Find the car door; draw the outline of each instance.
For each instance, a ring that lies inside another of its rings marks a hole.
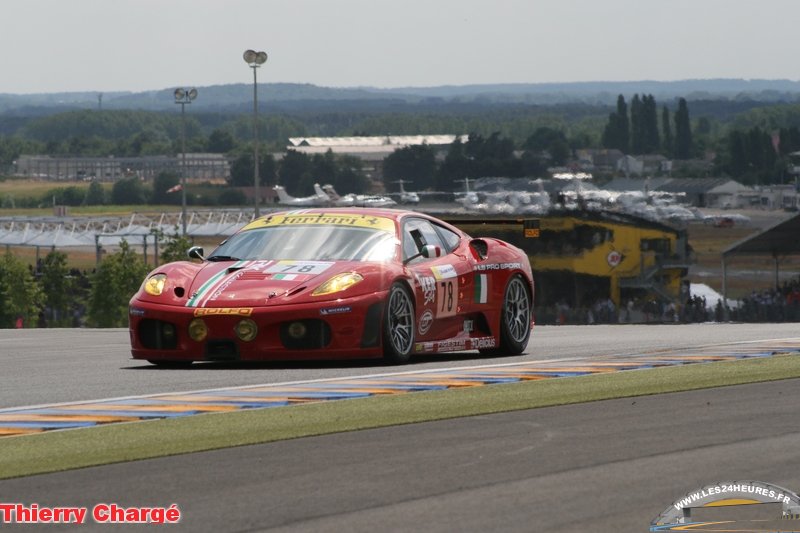
[[[417,330],[417,340],[428,341],[447,339],[459,336],[466,330],[463,316],[471,304],[466,297],[471,294],[473,279],[470,266],[466,258],[455,253],[460,243],[460,236],[426,219],[413,217],[405,220],[403,226],[403,255],[413,280],[416,305]],[[435,246],[439,252],[437,257],[424,257],[420,254],[424,246]]]

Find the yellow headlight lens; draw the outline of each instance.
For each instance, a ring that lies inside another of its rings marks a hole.
[[[155,274],[146,280],[144,287],[145,292],[150,295],[157,296],[161,295],[164,289],[164,286],[167,278],[166,274]]]
[[[235,327],[235,332],[238,338],[246,342],[252,341],[256,337],[258,330],[256,323],[251,319],[242,319]]]
[[[188,327],[188,331],[190,338],[197,342],[203,341],[206,337],[208,333],[207,327],[205,323],[202,319],[196,318],[190,322]]]
[[[313,291],[312,296],[317,296],[340,292],[362,281],[363,277],[359,274],[355,272],[350,272],[348,273],[341,273],[331,278]]]

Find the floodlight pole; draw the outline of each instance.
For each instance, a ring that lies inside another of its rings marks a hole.
[[[190,104],[197,94],[196,89],[179,89],[175,90],[174,94],[175,98],[175,103],[181,105],[181,140],[182,162],[180,175],[181,195],[181,210],[182,236],[186,236],[187,232],[187,216],[186,212],[187,208],[186,201],[186,135],[185,112],[185,105]]]
[[[257,85],[257,68],[267,60],[267,55],[264,51],[256,52],[252,50],[246,50],[243,55],[244,60],[253,69],[253,130],[254,152],[254,218],[260,217],[259,166],[258,114]]]
[[[253,111],[254,115],[253,128],[254,150],[254,184],[255,206],[254,214],[256,219],[260,216],[259,207],[260,202],[259,183],[259,156],[258,125],[257,80],[257,64],[252,64],[253,78],[254,82],[253,87]]]

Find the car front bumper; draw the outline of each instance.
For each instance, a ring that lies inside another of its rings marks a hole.
[[[133,358],[154,361],[254,361],[365,358],[382,356],[381,329],[386,292],[377,292],[341,300],[321,302],[248,308],[199,308],[170,306],[135,300],[131,302],[129,313],[129,331]],[[237,325],[244,320],[252,320],[258,326],[254,340],[242,340],[237,334]],[[189,331],[191,322],[201,320],[207,332],[204,338],[191,337]]]

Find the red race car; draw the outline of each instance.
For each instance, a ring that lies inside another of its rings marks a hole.
[[[198,246],[189,250],[190,260],[163,265],[151,272],[130,302],[129,327],[133,358],[165,366],[189,365],[192,361],[236,361],[382,357],[389,363],[406,363],[411,355],[470,350],[486,353],[520,354],[526,349],[533,323],[533,279],[528,256],[518,248],[494,238],[472,238],[450,224],[409,210],[355,209],[314,209],[273,213],[249,223],[206,256]]]

